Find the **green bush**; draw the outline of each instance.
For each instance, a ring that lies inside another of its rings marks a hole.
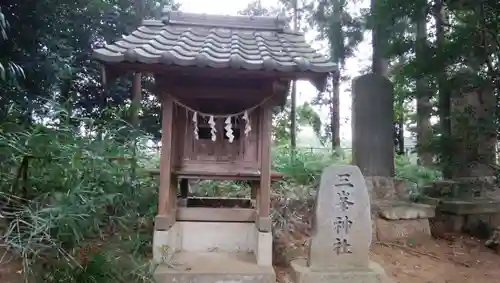
[[[273,154],[272,165],[273,169],[284,174],[287,180],[291,181],[294,183],[302,185],[319,185],[319,178],[324,168],[329,165],[334,164],[344,164],[349,162],[347,160],[336,157],[331,151],[317,152],[309,150],[297,149],[293,155],[290,147],[278,147],[273,149],[272,154]]]
[[[402,179],[406,181],[408,185],[410,197],[413,199],[417,199],[422,193],[421,188],[424,186],[429,184],[434,181],[442,178],[442,175],[440,171],[432,168],[429,168],[412,163],[410,158],[407,156],[397,156],[395,160],[395,173],[396,177]]]
[[[76,134],[71,126],[61,125],[54,127],[36,125],[24,130],[15,129],[12,125],[0,125],[0,155],[4,161],[0,170],[0,196],[4,213],[9,221],[6,233],[0,240],[9,253],[23,262],[23,274],[28,278],[37,279],[39,274],[47,274],[42,282],[150,282],[145,250],[150,251],[152,232],[151,223],[156,212],[157,186],[155,181],[149,177],[132,176],[134,163],[129,160],[117,161],[109,157],[116,156],[141,158],[142,152],[136,151],[134,138],[120,139],[118,132],[123,132],[127,124],[116,125],[111,124],[98,136],[86,137]],[[83,264],[76,251],[90,242],[105,242],[116,236],[122,237],[116,241],[124,244],[104,254],[94,254],[90,262]],[[128,259],[118,252],[125,249],[127,255],[133,255],[134,259]]]

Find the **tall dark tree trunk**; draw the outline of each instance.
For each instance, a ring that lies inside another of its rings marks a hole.
[[[139,125],[139,114],[141,106],[142,94],[142,74],[140,73],[135,73],[133,78],[132,89],[132,93],[131,114],[131,122],[130,120],[131,125],[138,129]]]
[[[430,119],[432,109],[432,105],[430,101],[431,94],[428,87],[427,79],[421,74],[424,72],[418,72],[416,79],[417,107],[417,150],[420,163],[424,166],[433,166],[433,155],[430,150],[430,146],[432,141],[432,129]],[[421,11],[416,20],[416,45],[415,47],[416,59],[419,70],[428,63],[426,56],[427,44],[427,23],[426,19],[427,13],[427,0],[420,0]]]
[[[379,74],[388,77],[389,73],[389,64],[388,60],[385,55],[387,42],[386,20],[382,18],[380,11],[380,0],[371,0],[371,4],[370,8],[374,18],[373,22],[374,24],[372,32],[372,47],[373,51],[372,62],[372,73]]]
[[[297,104],[296,100],[297,96],[297,91],[296,80],[294,80],[293,82],[292,80],[291,99],[291,104],[290,119],[291,123],[290,126],[291,127],[290,132],[290,144],[292,152],[292,153],[295,152],[296,148],[296,132],[297,128],[296,123],[296,110]],[[294,30],[297,31],[298,29],[298,0],[294,0],[293,5],[293,22]]]
[[[398,139],[398,143],[397,154],[400,155],[404,155],[405,153],[404,133],[404,115],[402,112],[399,118],[398,116],[398,122],[397,120],[398,126],[398,130],[399,128],[397,139]]]
[[[436,23],[436,34],[437,56],[437,64],[439,64],[439,70],[437,73],[437,80],[439,95],[439,113],[441,133],[441,162],[443,166],[443,178],[452,178],[451,162],[452,162],[451,156],[452,152],[449,142],[451,133],[450,110],[450,92],[447,85],[446,66],[446,61],[444,55],[445,33],[445,28],[446,14],[443,0],[435,0],[434,15]]]
[[[138,72],[134,74],[132,85],[131,102],[132,100],[131,107],[131,115],[130,122],[133,127],[138,128],[139,126],[139,114],[141,106],[142,94],[142,74]],[[134,7],[136,10],[137,20],[140,22],[145,18],[146,12],[145,0],[134,0]]]
[[[335,150],[340,147],[340,116],[339,97],[340,87],[339,78],[332,76],[332,91],[330,103],[331,108],[330,110],[330,114],[331,119],[330,123],[331,133],[332,134],[331,139],[332,149]]]

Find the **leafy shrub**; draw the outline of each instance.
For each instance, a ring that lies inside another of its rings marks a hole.
[[[429,168],[412,163],[408,156],[397,156],[395,160],[395,173],[396,177],[407,181],[410,197],[414,199],[418,198],[421,194],[421,188],[424,186],[429,184],[434,181],[442,178],[442,175],[440,171],[432,168]]]
[[[97,136],[86,137],[76,134],[71,126],[61,125],[54,127],[35,125],[25,130],[13,129],[12,125],[0,125],[0,156],[4,161],[0,170],[0,191],[1,207],[9,221],[6,233],[0,240],[10,253],[23,261],[23,273],[27,278],[36,279],[38,274],[47,274],[43,282],[150,282],[145,251],[151,251],[152,219],[156,213],[157,185],[153,179],[140,175],[132,176],[136,164],[129,159],[134,156],[140,159],[143,152],[134,149],[139,147],[133,139],[120,139],[118,132],[134,132],[122,130],[128,125],[118,120],[119,125],[110,125]],[[116,242],[124,242],[123,246],[109,251],[92,254],[90,260],[84,264],[75,251],[91,242],[105,242],[118,234],[121,238]],[[125,254],[132,254],[134,258],[129,259],[120,253],[123,249]]]
[[[319,178],[324,168],[332,164],[343,164],[347,163],[347,160],[336,157],[331,151],[319,152],[297,149],[293,155],[289,147],[278,147],[273,149],[273,163],[272,161],[273,169],[284,174],[287,179],[297,184],[304,185],[319,185]]]

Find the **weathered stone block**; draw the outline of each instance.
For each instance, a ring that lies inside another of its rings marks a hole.
[[[495,200],[483,199],[475,199],[473,200],[441,200],[437,210],[446,213],[458,215],[488,214],[494,214],[500,212],[500,201]]]
[[[391,202],[385,205],[380,205],[378,209],[379,216],[387,220],[395,220],[412,219],[431,218],[435,216],[435,206],[424,204],[404,202]]]
[[[378,218],[376,221],[377,237],[379,241],[391,241],[398,240],[407,239],[411,238],[416,239],[423,237],[430,237],[431,233],[428,219],[421,219],[399,220],[387,220]]]

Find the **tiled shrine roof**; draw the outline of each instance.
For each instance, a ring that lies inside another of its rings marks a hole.
[[[337,66],[315,50],[306,42],[303,34],[288,30],[285,26],[285,21],[279,17],[233,16],[207,15],[170,11],[165,13],[161,20],[144,20],[141,26],[132,33],[113,43],[94,51],[94,57],[105,63],[136,63],[202,67],[243,69],[257,71],[331,73],[337,70]]]

